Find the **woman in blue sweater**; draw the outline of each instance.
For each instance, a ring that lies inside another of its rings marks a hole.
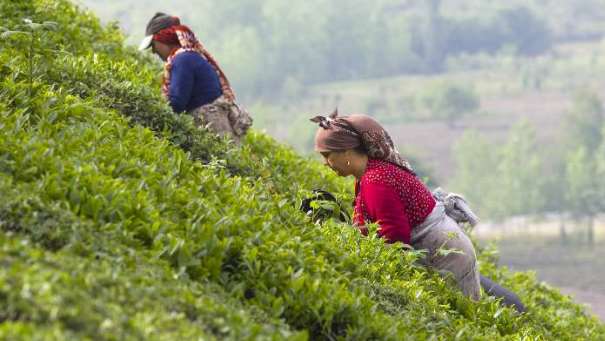
[[[180,24],[179,18],[157,13],[148,24],[146,31],[146,37],[141,44],[140,50],[149,48],[165,62],[165,68],[162,89],[163,93],[176,113],[189,112],[198,126],[204,126],[222,136],[226,136],[238,142],[252,124],[252,120],[247,112],[236,104],[234,93],[226,76],[214,58],[201,44],[190,29],[186,26]]]

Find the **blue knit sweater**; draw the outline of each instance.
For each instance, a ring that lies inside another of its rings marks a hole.
[[[197,53],[192,51],[188,51],[180,54],[175,57],[172,63],[171,75],[169,93],[169,101],[171,106],[176,113],[180,113],[186,111],[190,111],[201,106],[212,102],[222,95],[222,91],[219,79],[217,73],[209,63]]]

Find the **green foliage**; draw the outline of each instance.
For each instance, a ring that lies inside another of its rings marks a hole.
[[[596,94],[584,91],[575,95],[572,108],[566,115],[567,143],[571,150],[580,147],[585,148],[588,153],[594,153],[604,140],[602,132],[602,128],[605,124],[605,114],[601,100]]]
[[[426,90],[424,94],[421,96],[421,100],[426,107],[431,111],[434,118],[446,120],[450,125],[454,125],[457,119],[475,111],[479,108],[479,99],[473,91],[467,88],[454,84],[440,83]]]
[[[17,30],[10,30],[4,29],[2,34],[0,35],[0,39],[8,40],[15,37],[23,35],[28,36],[29,40],[24,44],[20,44],[19,48],[28,50],[27,59],[28,67],[27,74],[29,82],[29,88],[28,95],[31,102],[33,99],[33,85],[35,73],[34,66],[36,54],[40,52],[45,52],[45,57],[47,57],[53,52],[57,52],[51,50],[39,51],[41,42],[45,37],[45,32],[49,31],[53,31],[57,29],[57,23],[50,21],[46,21],[42,23],[38,23],[34,22],[30,19],[23,19],[23,25],[16,26]],[[17,40],[17,42],[23,42],[23,40]]]
[[[581,147],[574,152],[570,153],[566,161],[566,190],[569,210],[577,217],[584,217],[593,216],[601,212],[605,209],[603,202],[605,198],[602,191],[604,182],[602,170],[597,165],[599,158],[595,158],[589,154],[586,148]]]
[[[593,243],[593,222],[594,216],[605,210],[605,196],[603,190],[605,186],[605,171],[602,167],[603,156],[599,153],[605,145],[603,130],[605,126],[605,117],[602,104],[598,96],[588,92],[582,92],[575,96],[572,109],[567,115],[567,142],[564,168],[566,180],[564,184],[566,207],[575,219],[588,218],[588,242]]]
[[[513,128],[507,144],[502,148],[497,169],[496,186],[500,189],[497,193],[498,206],[501,211],[499,215],[533,213],[540,212],[545,202],[542,190],[544,181],[542,177],[543,161],[539,153],[535,137],[535,130],[528,122],[522,121]]]
[[[67,1],[34,0],[26,6],[20,2],[0,1],[3,16],[57,22],[59,32],[48,34],[48,43],[71,54],[38,61],[39,73],[33,87],[33,101],[27,100],[26,51],[10,45],[0,52],[3,65],[0,82],[0,190],[4,195],[0,199],[0,306],[0,337],[8,339],[108,339],[264,339],[323,340],[346,339],[593,339],[605,336],[605,327],[582,313],[581,308],[527,274],[511,274],[497,267],[488,256],[481,256],[482,271],[519,293],[531,312],[521,317],[487,297],[476,303],[468,300],[434,272],[415,265],[419,252],[404,252],[401,245],[387,246],[378,237],[363,238],[351,227],[330,220],[319,229],[295,207],[311,188],[324,188],[350,203],[352,183],[338,178],[319,163],[305,159],[263,134],[251,132],[239,149],[194,126],[189,117],[172,114],[158,92],[157,65],[122,46],[112,27],[103,28],[93,16],[78,11]]]
[[[89,258],[80,258],[66,252],[53,253],[32,245],[27,239],[2,234],[0,238],[0,255],[4,261],[0,274],[0,293],[1,311],[0,338],[14,340],[50,340],[83,339],[109,340],[124,339],[195,339],[199,338],[215,340],[270,339],[306,339],[305,333],[292,331],[280,321],[260,321],[258,312],[245,308],[217,285],[210,283],[198,283],[174,278],[171,269],[156,261],[131,258],[121,261],[108,259],[101,253]]]
[[[494,178],[494,173],[491,167],[486,167],[486,165],[497,165],[497,152],[494,145],[488,142],[486,138],[476,131],[471,130],[464,133],[460,139],[453,147],[453,152],[455,156],[456,166],[456,172],[452,184],[453,189],[464,194],[467,200],[471,203],[472,207],[476,207],[481,216],[485,216],[492,213],[486,206],[481,204],[486,202],[485,195],[489,193],[493,190],[494,186],[492,182]]]
[[[468,133],[458,142],[454,148],[459,171],[456,175],[453,186],[456,190],[467,195],[473,205],[477,205],[482,215],[492,218],[503,218],[508,216],[541,212],[545,204],[543,170],[543,161],[538,152],[533,128],[526,122],[520,122],[513,129],[506,144],[500,146],[488,143],[481,136],[474,132]]]

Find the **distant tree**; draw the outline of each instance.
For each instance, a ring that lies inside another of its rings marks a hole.
[[[520,6],[502,10],[497,15],[498,21],[495,26],[504,28],[500,33],[501,39],[509,42],[515,45],[519,54],[532,56],[537,55],[549,49],[552,44],[552,40],[549,28],[545,22],[537,17],[530,9],[524,6]]]
[[[566,131],[567,144],[572,150],[578,147],[584,147],[588,153],[592,153],[601,145],[604,136],[602,128],[605,123],[605,115],[602,102],[596,94],[584,91],[575,95],[573,102],[572,108],[565,116],[567,130]]]
[[[445,31],[445,22],[440,13],[441,0],[423,0],[426,10],[426,20],[424,36],[424,57],[432,72],[441,71],[446,55],[444,43]]]
[[[605,139],[603,139],[601,145],[597,150],[595,154],[596,176],[597,180],[597,184],[599,195],[599,199],[598,199],[602,206],[600,208],[601,212],[605,211]],[[605,135],[605,123],[601,130],[604,137]]]
[[[543,175],[544,181],[544,197],[546,198],[545,209],[546,212],[556,212],[559,218],[559,231],[560,239],[564,244],[568,242],[567,222],[567,218],[569,211],[568,206],[568,201],[566,177],[566,156],[562,151],[561,145],[557,143],[550,146],[545,146],[541,153],[544,159],[546,171]]]
[[[594,219],[596,215],[603,210],[603,195],[602,176],[593,155],[589,154],[585,147],[580,147],[576,150],[568,155],[567,164],[567,190],[568,207],[573,217],[577,219],[586,219],[587,236],[588,242],[592,245],[594,242]]]
[[[536,141],[535,130],[527,121],[521,121],[513,127],[507,143],[499,149],[495,181],[495,194],[497,206],[493,211],[496,216],[501,217],[513,215],[529,214],[541,212],[546,202],[544,195],[543,161],[540,155]]]
[[[485,137],[478,132],[473,130],[469,130],[463,134],[461,138],[454,144],[452,150],[455,162],[455,170],[453,178],[448,182],[451,186],[451,190],[462,194],[469,202],[479,215],[486,218],[491,215],[491,211],[490,197],[494,191],[495,171],[494,166],[497,160],[496,146],[488,141]]]
[[[489,143],[478,132],[468,132],[454,145],[454,153],[456,161],[456,173],[452,182],[452,187],[467,197],[471,203],[477,207],[481,215],[490,219],[501,219],[511,216],[541,212],[544,207],[546,201],[544,197],[544,181],[542,175],[543,162],[537,149],[534,128],[526,122],[521,122],[513,127],[507,143],[501,146]]]
[[[434,118],[442,119],[446,121],[450,127],[454,127],[457,119],[474,112],[479,108],[479,98],[472,90],[458,85],[446,83],[441,83],[429,88],[422,96],[421,99],[426,108],[430,110]]]
[[[605,117],[602,103],[596,94],[588,92],[582,92],[575,96],[572,109],[566,116],[566,135],[568,148],[566,159],[566,172],[565,176],[567,189],[566,194],[568,209],[574,218],[586,220],[588,241],[592,245],[594,241],[594,216],[605,209],[605,162],[603,154],[605,147],[604,131]]]

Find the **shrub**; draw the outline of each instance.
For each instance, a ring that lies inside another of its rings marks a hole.
[[[297,208],[299,200],[315,187],[325,188],[350,202],[350,182],[338,178],[318,163],[301,157],[262,134],[251,132],[241,148],[235,148],[202,129],[196,129],[188,116],[172,114],[157,90],[156,65],[123,46],[111,28],[103,28],[93,16],[79,11],[67,1],[35,0],[27,6],[10,1],[0,1],[3,16],[57,22],[59,31],[46,42],[71,53],[52,59],[42,59],[32,89],[33,101],[24,96],[29,89],[22,49],[9,43],[0,53],[4,65],[0,89],[0,188],[4,194],[0,199],[0,258],[5,266],[0,271],[0,336],[9,339],[388,339],[466,338],[471,339],[568,339],[601,337],[605,328],[581,312],[581,308],[527,274],[511,274],[484,257],[481,262],[483,270],[518,292],[531,311],[521,317],[488,297],[472,303],[438,275],[414,264],[419,254],[396,245],[389,248],[378,238],[363,238],[353,229],[331,220],[320,227],[309,221]]]

